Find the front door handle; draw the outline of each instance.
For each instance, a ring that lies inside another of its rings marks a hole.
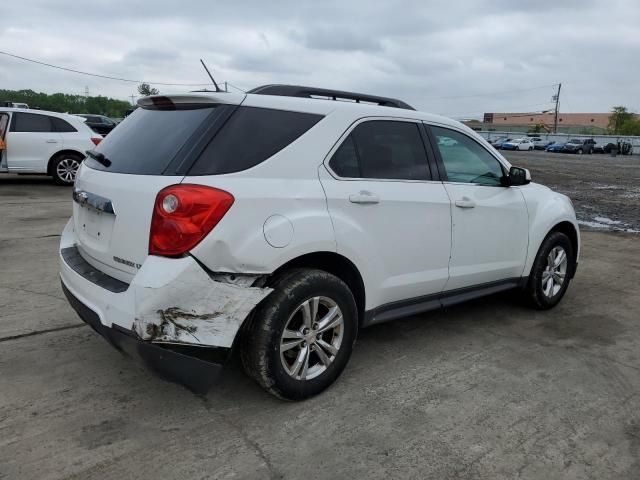
[[[46,143],[58,143],[58,141],[54,139],[50,139],[46,140]]]
[[[458,200],[455,201],[455,205],[460,208],[474,208],[476,205],[476,203],[467,197],[463,197],[462,199]]]
[[[361,191],[357,194],[353,194],[349,196],[349,202],[357,204],[377,204],[380,200],[378,196],[370,192],[366,191]]]

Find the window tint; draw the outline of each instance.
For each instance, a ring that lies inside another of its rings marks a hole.
[[[84,161],[91,168],[119,173],[151,175],[161,175],[183,148],[188,149],[192,146],[191,136],[198,137],[196,131],[206,122],[213,121],[222,109],[217,107],[170,110],[159,110],[138,108],[124,120],[126,127],[115,130],[102,140],[95,150],[101,153],[112,163],[108,168],[90,157]]]
[[[454,182],[473,183],[487,185],[501,185],[500,179],[503,175],[503,171],[498,161],[476,141],[465,135],[456,131],[432,126],[431,129],[436,138],[438,147],[444,166],[449,181]]]
[[[50,132],[54,131],[50,119],[51,117],[44,115],[25,113],[14,113],[13,116],[11,131],[16,132]]]
[[[334,154],[330,160],[329,165],[331,168],[338,176],[348,178],[362,178],[360,171],[359,164],[354,141],[352,135],[349,135]]]
[[[418,124],[406,122],[390,121],[369,121],[359,124],[335,153],[329,163],[334,172],[342,177],[381,179],[412,180],[426,180],[430,179],[428,163]]]
[[[66,121],[62,119],[55,117],[50,117],[50,119],[54,127],[54,130],[58,132],[77,132],[77,130],[70,124]]]
[[[266,160],[290,144],[306,132],[320,120],[323,116],[314,114],[250,107],[239,107],[233,114],[205,149],[191,169],[188,175],[206,175],[230,173],[241,171],[252,167]]]

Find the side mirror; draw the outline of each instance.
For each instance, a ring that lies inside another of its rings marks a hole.
[[[529,170],[523,168],[512,166],[509,171],[509,175],[502,178],[502,182],[503,186],[516,186],[529,184],[531,181],[531,176]]]

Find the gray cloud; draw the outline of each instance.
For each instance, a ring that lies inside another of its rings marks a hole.
[[[538,87],[563,81],[562,108],[567,111],[605,111],[619,103],[640,111],[640,96],[636,83],[640,73],[640,4],[635,0],[545,0],[517,2],[510,0],[472,0],[453,2],[406,0],[396,2],[363,0],[318,2],[289,0],[267,3],[257,1],[209,2],[205,0],[155,1],[117,0],[95,4],[81,10],[73,0],[19,2],[4,10],[0,34],[1,50],[95,73],[167,83],[204,83],[208,80],[198,61],[203,57],[219,79],[247,89],[263,83],[287,83],[308,84],[399,97],[421,109],[457,116],[479,116],[485,111],[543,110],[550,104],[553,87]],[[135,93],[136,85],[81,76],[26,63],[0,56],[0,84],[4,88],[27,88],[50,92],[81,93],[87,85],[92,93],[125,98]],[[185,87],[160,87],[163,92],[185,91]]]

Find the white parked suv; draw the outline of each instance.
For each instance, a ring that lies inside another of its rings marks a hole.
[[[195,390],[207,390],[232,349],[239,349],[246,372],[271,393],[285,399],[302,399],[325,390],[344,370],[360,328],[428,311],[503,290],[520,289],[535,308],[551,308],[561,300],[577,268],[580,230],[569,198],[530,181],[528,171],[512,166],[481,137],[455,120],[416,111],[399,100],[336,91],[270,84],[245,94],[207,93],[148,97],[139,101],[139,108],[100,144],[80,168],[74,190],[73,217],[63,231],[60,247],[61,281],[66,296],[83,319],[118,348],[141,358],[150,368]]]
[[[86,125],[81,117],[53,112],[12,108],[0,108],[0,148],[0,172],[11,173],[38,173],[51,175],[58,184],[72,185],[78,168],[85,156],[85,152],[93,148],[102,140],[102,136],[94,132]]]

